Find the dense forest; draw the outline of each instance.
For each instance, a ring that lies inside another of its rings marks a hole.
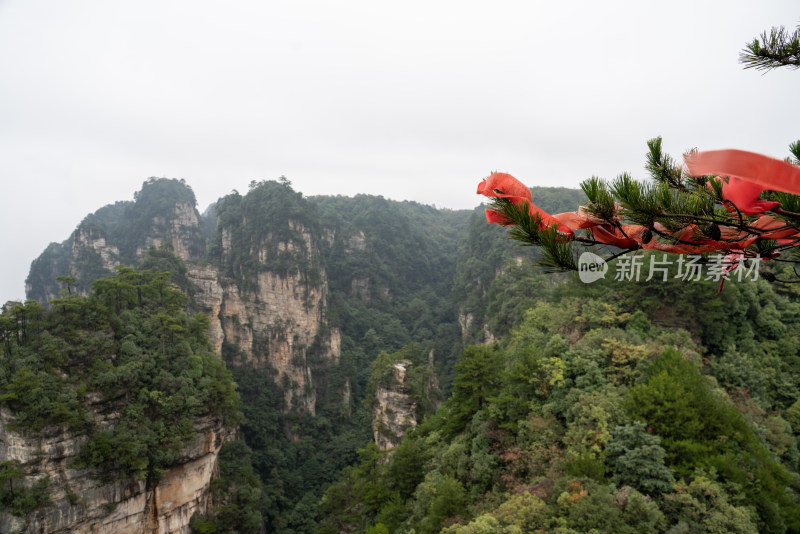
[[[122,267],[115,276],[98,279],[87,297],[74,293],[75,278],[60,277],[65,287],[60,298],[52,300],[47,308],[34,301],[6,306],[0,318],[0,339],[3,345],[3,357],[0,361],[0,403],[14,414],[6,423],[12,430],[30,434],[55,425],[86,438],[72,469],[94,468],[105,477],[144,481],[148,487],[155,485],[194,435],[198,418],[214,416],[230,427],[241,421],[240,402],[231,374],[212,349],[207,338],[208,318],[204,315],[186,313],[186,296],[170,282],[168,273]],[[27,473],[17,461],[5,461],[0,464],[2,482],[0,501],[5,509],[22,517],[48,502],[49,473],[33,473],[36,480],[30,488],[21,483]],[[69,498],[77,503],[81,496],[74,494]]]
[[[346,470],[341,480],[326,492],[324,532],[796,532],[800,527],[797,466],[798,397],[798,304],[794,296],[763,282],[734,284],[718,297],[713,282],[636,283],[603,282],[587,287],[574,278],[549,289],[531,273],[508,284],[508,290],[537,287],[509,335],[490,345],[467,347],[458,360],[451,396],[439,411],[406,435],[402,443],[388,454],[371,446],[360,450],[360,462]]]
[[[33,264],[28,282],[30,302],[8,307],[0,324],[5,350],[0,379],[0,404],[14,413],[19,426],[35,431],[62,420],[90,436],[81,461],[129,477],[155,481],[191,433],[191,418],[213,414],[238,427],[237,437],[219,452],[219,477],[212,483],[213,509],[192,519],[193,532],[269,532],[800,532],[799,469],[800,401],[800,303],[795,287],[759,281],[728,282],[719,296],[714,281],[684,281],[670,270],[668,280],[580,282],[574,275],[544,273],[535,263],[537,251],[512,243],[503,228],[487,225],[483,210],[451,211],[376,197],[303,197],[286,181],[253,183],[247,194],[230,193],[200,217],[190,188],[176,180],[150,179],[133,201],[109,206],[88,217],[64,245],[53,244]],[[254,362],[234,337],[225,337],[216,356],[208,338],[209,320],[191,269],[217,268],[226,289],[246,296],[260,275],[295,281],[310,310],[312,294],[324,294],[319,333],[292,365],[309,369],[316,402],[313,414],[286,400],[297,387],[273,365]],[[377,390],[392,383],[392,369],[401,361],[407,368],[404,394],[413,400],[416,420],[390,451],[372,442]],[[1,506],[22,515],[47,506],[47,477],[39,485],[0,492]],[[537,205],[551,212],[573,210],[586,198],[576,189],[533,188]],[[124,417],[107,429],[94,425],[87,402],[97,393],[123,408]],[[6,489],[22,478],[22,466],[8,464],[0,472]],[[324,356],[325,338],[339,331],[341,349],[336,359]],[[196,215],[173,223],[177,205],[189,204]],[[117,268],[101,256],[112,245]],[[171,231],[180,234],[177,248],[167,243]],[[49,304],[35,300],[60,292]],[[158,247],[147,235],[164,237]]]

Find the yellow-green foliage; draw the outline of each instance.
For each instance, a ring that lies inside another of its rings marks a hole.
[[[796,457],[796,443],[790,425],[798,419],[790,409],[787,421],[752,406],[746,420],[723,391],[701,373],[703,348],[687,332],[657,326],[641,313],[624,312],[611,301],[575,298],[557,302],[539,301],[501,344],[467,348],[458,364],[452,395],[437,413],[406,436],[398,452],[370,471],[370,483],[389,490],[367,506],[348,505],[349,517],[328,506],[328,524],[401,533],[440,531],[452,534],[491,532],[601,532],[632,533],[700,531],[720,532],[791,531],[799,524],[796,511],[800,508],[789,470],[774,459],[767,447],[788,461]],[[393,476],[405,480],[402,493],[392,489]],[[367,481],[348,477],[347,486],[358,488]],[[710,498],[705,509],[699,496],[705,492]],[[706,468],[705,478],[694,475],[697,468]],[[338,485],[328,495],[340,494],[346,488]],[[413,494],[407,482],[418,481]],[[746,396],[736,400],[746,409]],[[404,469],[419,472],[416,479]]]

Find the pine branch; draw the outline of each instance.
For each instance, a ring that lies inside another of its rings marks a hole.
[[[634,245],[625,249],[599,241],[600,235],[588,230],[572,234],[560,232],[557,226],[544,226],[541,214],[531,212],[528,201],[516,203],[504,198],[493,198],[490,208],[498,214],[501,224],[509,227],[509,236],[525,245],[542,247],[542,259],[538,262],[549,271],[578,270],[578,255],[584,249],[606,251],[606,262],[644,247],[653,239],[667,245],[693,247],[707,244],[711,239],[716,250],[723,253],[741,252],[747,257],[765,257],[784,263],[800,264],[800,238],[766,239],[769,235],[800,236],[800,196],[770,190],[762,192],[761,199],[780,202],[770,213],[773,220],[763,214],[746,215],[732,202],[723,198],[721,191],[729,178],[713,176],[694,177],[686,175],[661,149],[661,137],[648,141],[647,168],[654,180],[640,183],[625,172],[609,183],[594,176],[580,185],[589,200],[582,210],[619,238],[633,238]],[[789,145],[794,157],[800,156],[800,140]],[[634,233],[626,232],[623,224],[640,225]],[[744,238],[752,243],[742,251]]]
[[[767,71],[781,67],[788,67],[794,69],[800,68],[800,27],[794,32],[789,34],[784,26],[772,28],[769,33],[763,32],[759,39],[755,39],[740,52],[739,62],[743,64],[745,69],[751,68]]]
[[[800,140],[799,140],[789,145],[790,150],[794,157],[794,161],[789,161],[795,165],[800,165]]]
[[[613,221],[616,215],[616,204],[612,195],[605,182],[595,176],[581,183],[581,188],[587,196],[588,200],[585,210],[592,215],[598,218],[609,222]]]
[[[684,225],[687,220],[694,222],[701,219],[706,219],[714,214],[715,201],[714,197],[706,192],[682,190],[673,188],[662,182],[653,192],[659,207],[659,215],[656,219],[672,230],[677,230]],[[662,214],[681,214],[681,219],[666,217]],[[682,224],[676,226],[677,222]],[[718,221],[712,220],[710,222]]]
[[[490,204],[490,208],[496,211],[508,220],[511,227],[509,233],[510,237],[528,246],[540,246],[539,233],[539,229],[542,224],[541,217],[537,214],[530,216],[528,213],[528,203],[517,205],[507,199],[501,198],[496,198]]]
[[[537,214],[529,215],[529,205],[526,201],[518,205],[504,198],[494,198],[490,204],[490,208],[505,217],[509,222],[509,237],[527,246],[541,246],[543,257],[538,263],[546,268],[544,272],[560,272],[578,269],[577,264],[577,254],[572,242],[574,238],[560,233],[556,226],[544,226],[541,217]],[[598,242],[587,240],[587,244],[594,244]]]
[[[728,179],[712,177],[706,181],[710,186],[714,194],[715,200],[720,203],[723,199],[722,193],[723,181]]]
[[[680,166],[676,164],[671,156],[663,154],[662,149],[662,139],[660,136],[653,139],[647,140],[648,150],[646,168],[649,171],[653,179],[658,182],[668,184],[680,190],[686,190],[682,177],[682,170]]]
[[[656,192],[660,184],[644,184],[635,180],[627,173],[622,173],[611,183],[611,190],[623,208],[626,218],[632,222],[651,228],[654,222],[661,212]]]
[[[724,214],[717,214],[707,217],[698,216],[690,214],[666,213],[659,215],[658,221],[668,227],[675,226],[682,228],[690,224],[694,224],[702,228],[702,223],[733,228],[754,235],[762,234],[765,230],[751,226],[740,224],[740,221],[731,218],[726,211]],[[798,225],[787,225],[769,230],[772,231],[796,226]],[[679,223],[664,224],[672,219],[677,219]],[[730,241],[735,241],[740,238],[735,238]]]
[[[564,239],[563,235],[559,233],[556,227],[552,226],[543,228],[537,233],[542,246],[543,257],[539,264],[545,267],[545,272],[559,272],[571,270],[578,271],[577,258],[577,254],[571,240]]]

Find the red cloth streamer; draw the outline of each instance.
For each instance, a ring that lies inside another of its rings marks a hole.
[[[711,175],[730,177],[728,183],[724,183],[722,188],[723,198],[734,203],[744,215],[758,214],[775,208],[780,203],[757,200],[761,192],[766,189],[800,195],[800,168],[787,162],[755,153],[739,150],[727,149],[725,150],[705,151],[691,154],[686,157],[686,164],[690,175],[696,176]]]
[[[532,203],[532,195],[529,188],[521,182],[509,174],[503,173],[492,173],[488,178],[478,184],[477,193],[488,197],[503,198],[509,199],[514,205],[521,206],[527,203],[529,216],[538,215],[543,227],[550,226],[557,226],[559,231],[572,235],[573,230],[548,213]],[[514,224],[496,210],[485,209],[487,223],[494,223],[504,225]]]
[[[731,213],[735,214],[737,208],[745,215],[759,214],[771,210],[780,205],[780,203],[775,201],[770,201],[758,200],[758,196],[763,192],[764,188],[756,183],[750,182],[734,176],[730,176],[728,182],[723,182],[722,187],[722,198],[733,203],[736,207],[730,206],[729,203],[725,203],[726,209]]]
[[[640,248],[680,254],[693,254],[721,251],[726,252],[724,274],[736,269],[746,255],[746,249],[760,239],[775,239],[781,245],[800,246],[800,233],[796,227],[770,215],[763,215],[748,224],[763,232],[755,234],[729,227],[721,228],[720,240],[708,239],[702,235],[696,225],[690,224],[672,233],[659,223],[651,230],[675,240],[670,243],[663,242],[652,235],[644,242],[647,227],[621,224],[621,216],[616,215],[610,221],[597,218],[582,208],[577,211],[551,215],[533,204],[530,189],[510,174],[494,173],[478,185],[477,193],[488,197],[505,198],[519,206],[527,205],[529,215],[540,217],[542,226],[557,226],[560,232],[573,236],[575,230],[588,229],[596,241],[623,249],[635,249]],[[745,215],[762,214],[779,206],[779,202],[759,200],[759,195],[766,189],[800,195],[800,167],[755,153],[738,150],[701,151],[687,156],[686,163],[690,174],[694,176],[715,175],[729,178],[722,185],[722,196],[729,211],[736,212],[732,204]],[[507,225],[514,224],[497,211],[486,209],[488,223]],[[616,213],[621,209],[617,204]]]
[[[489,177],[478,184],[477,193],[488,197],[511,198],[523,198],[532,201],[532,195],[530,189],[521,182],[509,174],[503,173],[492,173]]]
[[[712,175],[723,176],[734,176],[746,181],[760,185],[762,188],[794,194],[800,194],[800,168],[787,162],[755,153],[740,150],[729,149],[721,150],[697,152],[686,157],[686,163],[690,174],[694,176]]]

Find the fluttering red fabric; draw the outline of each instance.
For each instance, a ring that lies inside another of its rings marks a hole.
[[[800,195],[800,167],[755,153],[738,150],[717,150],[693,153],[686,158],[688,173],[693,176],[715,176],[722,180],[723,203],[730,212],[761,216],[747,225],[762,231],[756,234],[727,227],[721,228],[719,240],[708,239],[702,235],[696,225],[691,224],[673,232],[657,223],[652,230],[642,226],[621,224],[621,218],[617,217],[611,221],[598,219],[581,208],[577,211],[551,215],[532,203],[531,190],[511,175],[504,173],[494,173],[478,185],[477,193],[488,197],[507,198],[516,205],[528,205],[529,215],[539,215],[542,226],[555,226],[569,238],[579,229],[588,229],[596,241],[622,249],[645,249],[681,254],[694,254],[710,252],[725,252],[730,264],[725,272],[735,269],[744,257],[745,249],[760,239],[776,239],[780,245],[800,245],[800,234],[794,226],[765,213],[780,207],[780,202],[757,199],[765,189]],[[514,224],[495,210],[487,209],[486,216],[489,223],[507,225]],[[653,231],[673,239],[673,243],[666,243],[652,236]]]
[[[764,189],[800,195],[800,168],[787,162],[755,153],[739,150],[727,149],[699,152],[687,156],[686,163],[690,175],[695,176],[712,175],[729,178],[727,183],[723,183],[723,198],[734,203],[744,215],[759,214],[779,206],[779,202],[756,200]]]
[[[711,175],[737,177],[743,181],[752,183],[761,186],[762,190],[766,189],[794,194],[800,194],[800,168],[785,161],[746,151],[732,149],[697,152],[686,157],[686,164],[690,175],[695,176]]]
[[[779,202],[771,201],[758,200],[758,196],[763,192],[764,188],[756,183],[750,182],[734,176],[730,176],[727,182],[723,181],[722,186],[722,195],[723,199],[733,203],[735,208],[728,203],[724,203],[726,208],[730,213],[737,213],[736,207],[744,215],[760,214],[773,209],[779,205]]]
[[[532,203],[532,195],[530,189],[521,182],[509,174],[503,173],[493,173],[485,180],[478,184],[477,194],[497,198],[506,198],[516,205],[521,206],[527,204],[529,216],[539,215],[542,226],[557,226],[562,233],[572,234],[573,230],[568,226],[563,224],[548,213]],[[513,224],[507,218],[494,210],[486,209],[487,222],[503,225]]]

